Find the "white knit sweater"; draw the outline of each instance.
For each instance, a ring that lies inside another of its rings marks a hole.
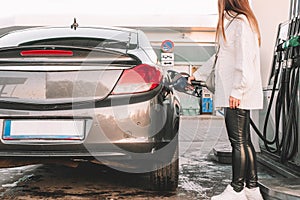
[[[240,109],[261,109],[263,106],[263,96],[260,66],[260,56],[258,40],[256,33],[253,32],[247,19],[244,15],[240,15],[234,19],[225,32],[226,36],[226,43],[221,36],[220,40],[220,48],[216,68],[216,85],[214,103],[216,107],[229,107],[229,97],[231,96],[241,100]]]

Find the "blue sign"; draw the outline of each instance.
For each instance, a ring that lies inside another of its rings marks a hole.
[[[170,53],[173,52],[174,48],[174,43],[170,40],[166,40],[162,42],[161,46],[161,50],[166,53]]]

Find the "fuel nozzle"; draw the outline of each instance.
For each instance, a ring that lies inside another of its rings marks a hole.
[[[276,50],[277,52],[286,50],[287,49],[290,47],[296,47],[300,46],[300,36],[295,36],[290,39],[278,45]]]

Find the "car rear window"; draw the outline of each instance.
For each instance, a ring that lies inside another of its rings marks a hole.
[[[36,45],[50,45],[73,46],[90,48],[94,48],[98,47],[101,48],[122,49],[126,49],[128,50],[137,48],[138,44],[137,33],[121,29],[97,28],[78,28],[77,30],[73,30],[69,28],[64,27],[46,28],[33,28],[16,31],[5,34],[0,37],[0,48],[13,47],[25,46]]]
[[[96,65],[105,63],[106,64],[110,64],[135,65],[140,63],[140,60],[131,55],[127,55],[127,51],[137,48],[138,44],[137,32],[126,29],[100,28],[90,28],[84,27],[74,30],[68,27],[41,27],[37,28],[32,28],[15,31],[0,36],[0,66],[9,65],[62,65],[78,65],[87,64]]]

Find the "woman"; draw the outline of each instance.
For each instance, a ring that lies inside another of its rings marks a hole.
[[[232,200],[237,199],[241,200],[246,199],[260,200],[263,199],[258,186],[258,182],[256,162],[256,153],[252,144],[250,136],[250,110],[255,109],[261,109],[263,105],[263,97],[261,80],[259,48],[260,44],[260,33],[258,23],[250,7],[248,0],[218,0],[219,17],[216,35],[216,39],[219,46],[219,50],[215,72],[215,107],[222,107],[225,111],[225,122],[228,135],[232,148],[232,182],[227,187],[224,192],[219,195],[212,197],[212,200]],[[224,26],[225,19],[229,22]]]

